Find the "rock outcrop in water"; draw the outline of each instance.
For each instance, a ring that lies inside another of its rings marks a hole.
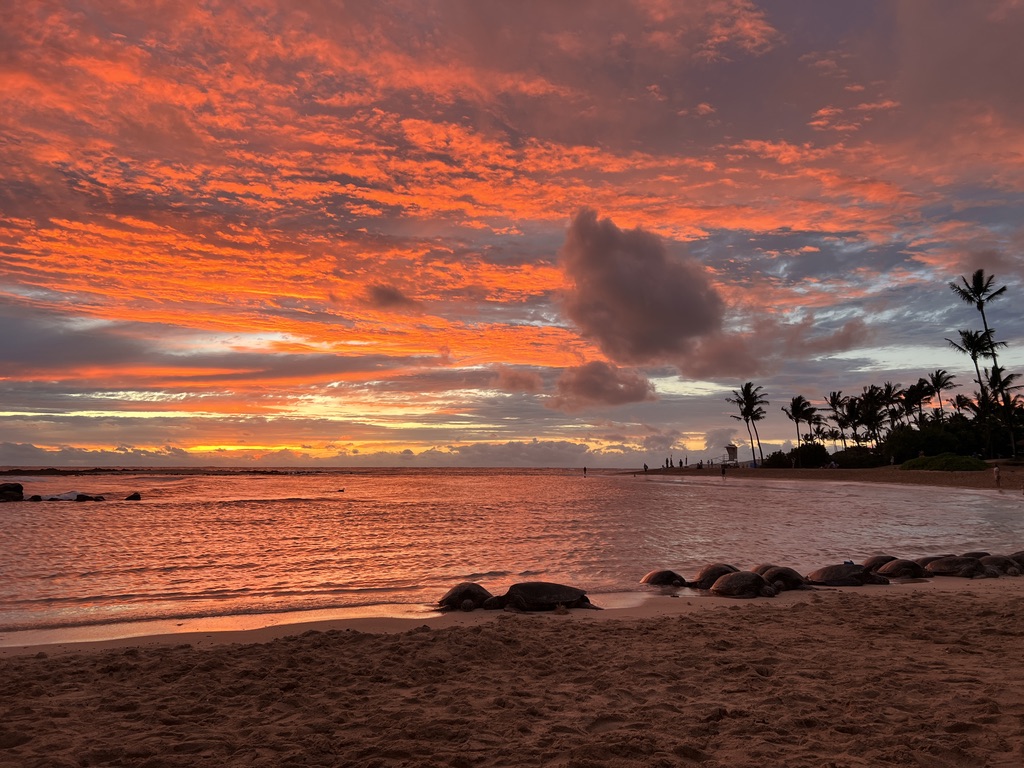
[[[0,502],[15,501],[20,501],[24,500],[24,491],[22,483],[0,483]]]

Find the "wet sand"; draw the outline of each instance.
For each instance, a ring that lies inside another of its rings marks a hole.
[[[922,485],[971,489],[988,489],[1019,494],[1024,493],[1024,466],[1001,464],[999,468],[998,484],[993,470],[948,472],[940,471],[903,470],[896,466],[865,469],[776,469],[727,468],[726,477],[754,478],[784,480],[808,480],[838,482],[861,482]],[[700,470],[689,468],[667,470],[663,468],[649,470],[651,476],[664,475],[669,477],[720,476],[721,469],[718,465]]]
[[[485,766],[608,766],[809,767],[899,766],[1020,768],[1024,754],[1024,577],[977,580],[939,578],[916,583],[784,593],[775,599],[726,600],[679,589],[676,596],[653,591],[639,607],[600,611],[575,610],[565,614],[452,613],[421,618],[376,618],[275,626],[242,632],[206,632],[18,648],[0,648],[0,766]],[[727,475],[867,482],[892,482],[994,489],[992,473],[926,473],[886,468],[874,470],[728,470]],[[1001,467],[1001,492],[1019,491],[1021,468]]]
[[[606,611],[575,610],[565,614],[449,613],[429,620],[377,619],[229,633],[143,638],[86,646],[7,650],[0,662],[0,765],[9,766],[573,766],[919,766],[1021,766],[1024,762],[1024,578],[940,579],[911,584],[785,593],[778,598],[740,601],[654,593],[641,607]]]

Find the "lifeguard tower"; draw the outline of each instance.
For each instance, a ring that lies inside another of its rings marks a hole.
[[[738,446],[731,444],[726,446],[725,445],[726,455],[723,459],[723,463],[727,466],[739,467],[738,456]]]

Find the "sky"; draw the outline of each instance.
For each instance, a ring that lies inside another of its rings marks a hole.
[[[749,452],[746,430],[725,398],[750,380],[770,399],[760,431],[764,452],[792,447],[795,427],[780,410],[797,394],[820,406],[830,390],[853,395],[869,384],[912,384],[937,368],[950,371],[966,395],[974,391],[972,363],[944,341],[981,325],[978,312],[955,297],[947,283],[982,267],[1008,292],[987,310],[1007,369],[1024,373],[1024,109],[1019,83],[1024,67],[1024,4],[1018,0],[862,0],[857,3],[633,0],[582,2],[243,0],[229,2],[18,0],[0,14],[0,466],[494,466],[623,467],[720,458],[731,441]]]

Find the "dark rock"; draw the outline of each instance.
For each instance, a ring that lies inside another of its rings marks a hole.
[[[24,491],[22,483],[0,483],[0,501],[20,501],[24,500]]]

